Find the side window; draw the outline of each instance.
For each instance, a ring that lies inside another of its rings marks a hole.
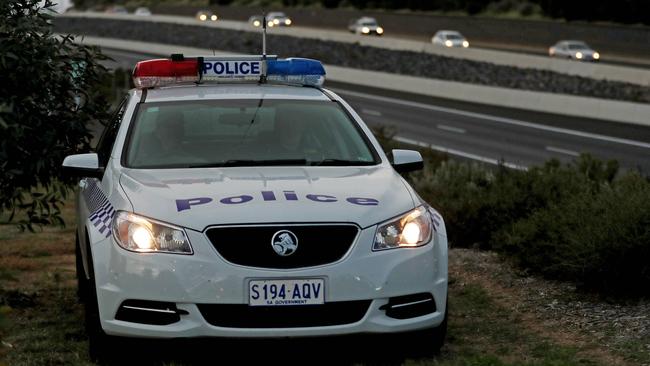
[[[120,103],[116,111],[105,128],[97,146],[96,151],[98,155],[99,165],[104,168],[108,163],[117,134],[126,108],[128,97],[127,95]]]

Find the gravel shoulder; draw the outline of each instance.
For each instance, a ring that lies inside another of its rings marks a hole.
[[[550,339],[558,344],[578,348],[578,354],[589,355],[604,364],[615,365],[650,365],[650,301],[644,300],[630,301],[626,303],[609,301],[589,294],[580,293],[573,285],[545,280],[537,277],[528,276],[502,260],[495,253],[468,249],[451,249],[450,254],[450,278],[460,282],[456,286],[471,284],[478,285],[485,289],[496,302],[516,317],[523,326],[533,332]]]

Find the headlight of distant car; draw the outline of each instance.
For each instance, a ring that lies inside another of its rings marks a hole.
[[[210,16],[211,20],[213,21],[217,21],[218,18],[216,14],[215,16],[214,14]]]
[[[583,58],[583,54],[581,52],[577,52],[575,55],[575,56],[577,59],[581,59]]]
[[[253,24],[255,27],[259,27],[261,24],[262,23],[258,20],[254,20],[253,23]]]
[[[377,27],[376,29],[376,33],[378,34],[382,34],[384,33],[384,29],[381,27]]]
[[[274,22],[272,21],[268,21],[267,23],[268,27],[272,27],[274,26]]]
[[[469,47],[469,43],[468,41],[464,41],[463,40],[462,45],[464,48],[468,48]]]
[[[449,40],[447,40],[446,39],[445,44],[447,47],[451,47],[453,46],[453,42]]]
[[[598,52],[594,52],[593,54],[593,58],[596,60],[598,60],[600,58],[600,54]]]
[[[363,34],[368,34],[370,31],[371,30],[367,27],[362,27],[361,31],[362,31]]]
[[[422,205],[412,211],[398,218],[382,224],[380,224],[376,232],[373,247],[374,251],[390,249],[402,247],[417,247],[428,243],[431,237],[432,230],[431,219],[426,209]]]
[[[280,22],[280,20],[278,19],[274,19],[272,20],[273,24],[278,25]]]
[[[291,25],[292,23],[291,19],[286,19],[285,21],[285,25]]]
[[[200,14],[199,17],[200,20],[203,21],[207,20],[207,15],[205,14]]]
[[[181,228],[165,224],[124,211],[118,211],[113,220],[113,232],[116,242],[123,248],[130,251],[147,253],[156,252],[184,254],[192,254],[192,249],[184,230]]]

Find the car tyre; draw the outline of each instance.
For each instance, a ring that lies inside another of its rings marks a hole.
[[[85,303],[85,327],[88,338],[88,352],[91,361],[99,364],[103,364],[112,359],[109,355],[116,350],[113,346],[115,342],[115,338],[106,334],[103,330],[100,319],[98,301],[91,254],[89,246],[87,246],[89,274],[90,274],[88,282],[87,295]]]
[[[411,332],[402,337],[398,338],[405,349],[410,350],[410,357],[432,357],[440,354],[440,351],[444,343],[446,337],[448,325],[448,315],[449,311],[447,306],[442,323],[435,327]]]
[[[86,276],[83,264],[83,259],[82,254],[80,248],[80,243],[78,233],[75,237],[75,261],[76,267],[77,289],[77,294],[78,302],[83,303],[87,302],[88,296],[89,288],[88,280]]]

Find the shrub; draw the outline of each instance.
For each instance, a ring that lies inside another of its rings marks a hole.
[[[615,294],[647,294],[650,287],[650,183],[637,174],[630,173],[609,185],[605,185],[595,192],[586,190],[576,195],[551,205],[546,209],[537,211],[529,217],[518,221],[499,235],[500,239],[496,249],[505,252],[523,267],[551,278],[575,281],[587,288]]]
[[[106,118],[105,100],[97,94],[98,87],[106,71],[97,61],[103,58],[96,49],[75,44],[70,36],[53,36],[50,25],[51,19],[46,10],[52,6],[51,1],[29,0],[0,1],[0,69],[0,214],[7,213],[10,221],[17,210],[24,210],[27,218],[21,223],[31,229],[33,224],[63,223],[58,208],[68,188],[56,179],[60,174],[62,160],[66,155],[87,150],[90,139],[87,124],[93,121],[101,121]]]

